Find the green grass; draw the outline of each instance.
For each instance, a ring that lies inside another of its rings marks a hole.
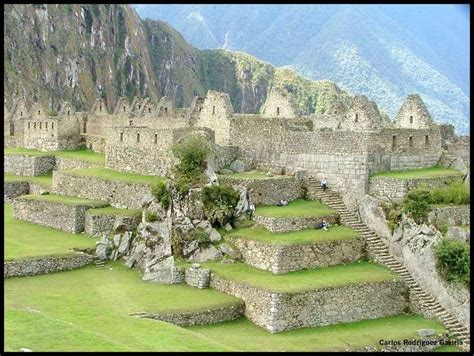
[[[361,321],[314,328],[305,328],[284,332],[272,334],[243,318],[236,321],[217,324],[193,326],[186,328],[214,340],[218,340],[231,347],[244,351],[333,351],[358,350],[366,346],[376,347],[380,348],[379,339],[389,340],[420,339],[417,330],[425,328],[433,329],[440,334],[445,330],[439,321],[426,319],[418,315],[398,315],[372,320],[365,320]]]
[[[457,348],[457,347],[450,345],[444,345],[439,347],[432,351],[437,352],[461,352],[463,351]]]
[[[242,263],[224,264],[217,262],[208,262],[201,264],[224,278],[240,282],[261,289],[278,292],[297,292],[345,285],[364,282],[374,282],[389,281],[399,278],[387,268],[371,263],[362,261],[358,261],[347,265],[340,265],[333,267],[304,270],[279,275],[275,275],[270,272],[251,267]]]
[[[297,231],[280,233],[273,233],[261,226],[257,226],[249,228],[245,228],[232,232],[226,236],[260,241],[272,244],[284,245],[297,244],[305,244],[323,241],[345,240],[354,239],[358,236],[357,232],[349,227],[341,226],[332,226],[326,231],[321,229],[317,230],[313,229],[306,229]]]
[[[108,205],[108,203],[103,201],[93,200],[83,198],[60,195],[49,194],[45,195],[29,194],[31,195],[25,195],[18,199],[30,200],[34,200],[50,202],[57,203],[72,205],[82,205],[98,207]]]
[[[121,261],[107,263],[111,269],[98,269],[92,265],[76,270],[36,276],[31,278],[12,278],[4,281],[4,336],[5,350],[18,351],[22,346],[37,351],[192,351],[196,350],[219,351],[230,351],[234,349],[217,341],[188,330],[163,322],[129,316],[132,312],[145,311],[156,312],[206,310],[236,303],[239,299],[211,289],[197,289],[184,284],[176,285],[165,285],[143,281],[136,270],[126,268]]]
[[[99,179],[121,181],[125,182],[152,185],[158,182],[167,180],[166,178],[157,176],[151,176],[143,175],[132,173],[120,172],[109,169],[103,168],[85,168],[83,169],[75,169],[63,171],[65,173],[73,175],[90,177],[94,177]]]
[[[298,199],[298,200],[290,201],[288,205],[284,206],[269,205],[259,206],[256,209],[256,214],[262,215],[262,216],[279,218],[280,217],[315,217],[326,216],[331,215],[337,213],[319,201],[310,201]]]
[[[91,149],[66,150],[56,151],[47,151],[45,152],[33,149],[29,149],[16,147],[10,148],[4,148],[4,154],[17,154],[33,156],[55,156],[68,159],[84,161],[101,165],[105,165],[105,154],[95,152]]]
[[[252,179],[272,179],[287,178],[291,178],[293,177],[282,175],[275,175],[271,177],[267,176],[266,172],[255,170],[250,171],[237,173],[234,173],[226,176],[231,178]]]
[[[52,186],[52,173],[48,175],[40,176],[26,176],[14,175],[5,173],[4,175],[4,179],[6,182],[19,181],[24,181],[28,182],[35,183],[45,188],[49,188],[49,190]]]
[[[110,207],[98,208],[90,209],[86,212],[91,215],[106,215],[125,216],[136,217],[141,216],[142,211],[140,210],[142,209],[123,209],[112,207],[108,206]]]
[[[437,177],[454,176],[464,176],[460,171],[453,169],[435,166],[432,167],[425,168],[402,171],[396,171],[376,173],[371,177],[387,177],[399,179],[406,179],[429,178]]]
[[[73,234],[43,226],[34,224],[13,218],[13,210],[11,204],[4,204],[4,256],[5,260],[16,260],[55,255],[66,255],[72,253],[72,249],[84,249],[95,248],[95,239],[89,236],[81,234]]]

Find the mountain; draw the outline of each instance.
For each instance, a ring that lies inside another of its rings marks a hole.
[[[379,104],[393,119],[406,96],[411,93],[419,93],[425,102],[432,116],[438,121],[454,124],[458,132],[465,133],[469,132],[469,7],[461,5],[221,5],[134,5],[140,17],[165,20],[177,29],[191,43],[200,49],[223,48],[246,52],[278,66],[285,66],[296,70],[311,79],[328,79],[337,83],[344,89],[357,94],[364,94]]]
[[[188,44],[179,33],[163,21],[141,20],[133,9],[126,5],[73,5],[38,5],[5,5],[4,20],[4,83],[5,105],[8,111],[22,98],[29,106],[38,102],[55,112],[64,101],[69,101],[76,110],[88,110],[99,96],[105,99],[109,110],[114,108],[120,96],[126,96],[131,101],[134,96],[148,96],[156,100],[163,96],[170,96],[177,107],[189,106],[195,94],[203,96],[211,89],[229,93],[235,112],[254,113],[259,111],[270,89],[275,86],[294,93],[299,107],[306,112],[324,112],[334,101],[346,105],[352,96],[329,81],[311,81],[303,78],[292,70],[275,67],[244,53],[221,50],[200,50]]]

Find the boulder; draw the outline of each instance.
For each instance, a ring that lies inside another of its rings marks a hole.
[[[107,235],[103,235],[100,241],[96,242],[96,257],[102,260],[105,260],[109,258],[112,252],[113,246],[113,242],[108,239]]]
[[[267,171],[266,174],[266,176],[271,177],[273,177],[273,174],[269,171]]]
[[[236,210],[235,208],[237,214],[245,212],[249,207],[249,195],[247,187],[238,185],[234,189],[239,191],[240,197],[239,196],[239,201],[236,206]]]
[[[130,250],[130,246],[132,238],[132,233],[133,232],[127,231],[121,235],[121,239],[117,249],[119,250],[117,251],[123,255],[129,254]]]
[[[215,260],[223,257],[222,253],[215,247],[212,245],[208,245],[210,246],[202,247],[200,248],[193,253],[188,259],[189,262],[200,262],[198,263],[206,262],[210,260]]]
[[[361,220],[370,228],[376,232],[379,235],[385,238],[389,238],[392,234],[391,230],[388,225],[385,216],[384,212],[380,205],[381,205],[382,201],[371,196],[367,194],[358,201],[358,209]]]
[[[432,336],[436,334],[436,331],[433,329],[420,329],[419,328],[418,333],[421,337],[425,337]]]
[[[233,171],[238,173],[246,171],[250,169],[249,165],[244,162],[241,160],[237,159],[230,164],[230,169]]]
[[[180,275],[183,272],[175,267],[174,257],[170,256],[158,262],[155,260],[149,262],[145,268],[145,272],[142,279],[146,281],[150,281],[165,284],[171,284],[178,283]]]
[[[231,225],[229,224],[231,223],[227,223],[224,227],[225,230],[227,231],[231,231],[233,229]]]
[[[193,240],[189,242],[187,242],[185,243],[183,249],[183,254],[184,256],[188,256],[199,248],[199,244],[197,240]]]
[[[212,242],[217,242],[221,240],[222,238],[218,231],[216,229],[212,228],[211,227],[209,234],[209,240]]]
[[[126,256],[126,261],[125,265],[130,268],[131,268],[136,264],[141,265],[141,263],[144,257],[145,253],[145,244],[142,242],[133,247],[131,250],[130,254],[127,258]]]
[[[446,237],[454,238],[460,241],[469,242],[470,242],[470,231],[458,226],[449,226],[446,235]]]
[[[155,200],[154,196],[149,192],[147,193],[146,193],[142,199],[142,201],[141,206],[145,208],[148,207],[151,202]]]
[[[469,170],[461,157],[457,157],[450,165],[449,168],[455,169],[459,171],[463,174],[468,174],[469,172]]]
[[[219,245],[219,250],[224,254],[225,254],[233,259],[238,260],[239,260],[243,257],[242,256],[239,250],[238,250],[227,243],[223,243]]]

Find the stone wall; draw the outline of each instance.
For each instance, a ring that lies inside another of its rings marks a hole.
[[[215,143],[221,145],[227,145],[232,144],[229,139],[230,123],[231,117],[233,113],[233,110],[229,95],[224,93],[220,93],[215,91],[208,91],[207,95],[202,105],[202,108],[198,118],[195,123],[195,127],[204,127],[212,129],[215,135]]]
[[[71,169],[88,168],[101,167],[102,165],[101,164],[78,160],[56,157],[56,161],[55,170],[67,170]]]
[[[244,303],[236,303],[231,305],[216,308],[177,313],[169,312],[171,313],[161,312],[163,313],[143,312],[133,313],[130,315],[144,318],[148,318],[162,321],[174,324],[183,327],[183,326],[200,325],[212,324],[235,320],[239,318],[243,315],[245,307]]]
[[[374,319],[398,314],[408,307],[408,302],[405,297],[406,293],[406,287],[402,281],[392,281],[373,283],[362,283],[294,293],[280,293],[264,291],[244,284],[228,280],[211,272],[211,287],[243,299],[246,306],[245,314],[251,321],[273,333],[299,328],[321,326],[370,319]]]
[[[304,244],[279,245],[241,238],[228,236],[227,239],[234,243],[241,253],[245,263],[253,267],[270,271],[275,274],[279,274],[306,269],[326,267],[349,263],[364,257],[365,243],[362,239],[326,241]]]
[[[107,137],[94,134],[82,134],[85,140],[85,147],[93,150],[94,152],[105,153],[106,149],[106,138]]]
[[[337,213],[332,215],[317,217],[289,217],[281,218],[269,217],[260,215],[256,212],[254,215],[254,219],[255,223],[264,227],[268,230],[275,233],[278,232],[296,231],[308,228],[314,228],[315,225],[320,223],[325,220],[332,225],[338,222],[339,218]]]
[[[470,204],[464,205],[459,205],[440,207],[436,207],[429,213],[428,217],[428,221],[430,224],[434,224],[439,227],[445,224],[452,225],[470,225]]]
[[[47,174],[52,171],[55,165],[55,158],[53,155],[49,156],[35,156],[16,154],[5,154],[4,157],[4,173],[7,173],[15,175],[32,176],[38,176]]]
[[[91,210],[87,210],[85,216],[85,223],[84,232],[89,235],[96,236],[108,235],[112,234],[114,225],[118,221],[119,221],[126,225],[129,225],[133,227],[139,224],[141,219],[140,216],[135,217],[129,216],[121,216],[110,214],[99,214],[95,215]]]
[[[28,194],[30,189],[29,184],[27,181],[14,181],[10,182],[4,181],[4,203],[8,203],[12,202],[13,199],[19,196]]]
[[[267,179],[249,179],[235,178],[224,175],[219,175],[218,179],[221,184],[236,185],[241,185],[247,187],[249,194],[250,201],[257,205],[262,204],[269,205],[273,205],[282,200],[291,201],[300,198],[300,182],[293,176],[269,178]]]
[[[203,269],[199,267],[199,264],[194,264],[191,268],[186,269],[185,274],[185,282],[189,285],[193,287],[201,289],[209,287],[210,277],[210,269]]]
[[[463,182],[463,176],[447,176],[445,177],[426,178],[406,179],[398,179],[390,177],[370,177],[369,182],[369,194],[378,198],[391,201],[400,201],[411,190],[423,183],[433,188],[443,186],[455,182]]]
[[[20,197],[16,199],[12,203],[15,218],[50,227],[69,232],[76,233],[84,231],[85,211],[89,208],[85,205],[74,205],[56,202],[38,200],[34,199],[29,199],[24,197]]]
[[[106,201],[111,205],[118,208],[141,208],[142,199],[147,193],[151,193],[151,189],[147,184],[132,183],[121,181],[107,180],[94,177],[77,176],[63,172],[53,171],[53,187],[52,191],[56,194],[74,196],[91,199],[97,199]]]
[[[4,261],[4,278],[26,276],[30,276],[80,268],[92,262],[93,260],[93,256],[81,253],[68,256],[54,256],[38,258],[28,260],[8,261]]]

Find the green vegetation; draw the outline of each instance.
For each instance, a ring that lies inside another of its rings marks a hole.
[[[467,288],[470,283],[470,256],[469,245],[456,239],[445,238],[436,245],[434,249],[435,256],[437,260],[437,267],[439,272],[449,282],[458,282],[464,284]]]
[[[155,196],[165,209],[167,209],[171,203],[171,195],[166,186],[166,184],[164,181],[160,181],[152,186],[152,194]]]
[[[229,279],[267,290],[278,292],[296,292],[365,282],[378,282],[398,279],[398,277],[387,268],[372,263],[360,261],[344,265],[340,265],[332,267],[297,271],[279,275],[275,275],[270,272],[254,268],[241,263],[225,264],[218,262],[208,262],[202,264],[224,278]]]
[[[68,174],[79,176],[92,177],[100,179],[120,181],[140,184],[153,185],[160,181],[165,181],[166,178],[162,177],[142,175],[133,173],[120,172],[105,168],[85,168],[81,169],[75,169],[62,171]]]
[[[94,249],[96,240],[89,236],[81,234],[73,234],[47,227],[30,223],[25,221],[14,219],[13,214],[13,210],[11,204],[4,204],[4,256],[5,260],[16,260],[55,255],[66,255],[71,253],[73,249]]]
[[[372,320],[366,320],[314,328],[305,328],[273,334],[243,318],[236,321],[207,325],[199,325],[185,328],[213,340],[218,340],[224,344],[241,351],[337,351],[360,350],[367,346],[380,348],[379,340],[384,339],[402,340],[407,339],[419,339],[418,330],[426,328],[433,329],[438,333],[446,331],[438,320],[426,319],[418,315],[399,315]]]
[[[245,228],[234,231],[227,235],[228,236],[260,241],[272,244],[284,245],[297,244],[305,244],[323,241],[344,240],[355,239],[358,235],[356,231],[350,228],[343,226],[332,226],[326,231],[321,229],[317,230],[313,229],[308,229],[290,232],[280,233],[273,233],[260,226],[256,226],[249,228]]]
[[[437,177],[454,176],[463,176],[463,174],[457,170],[438,166],[432,166],[432,167],[417,169],[402,171],[398,171],[382,172],[372,175],[372,177],[387,177],[399,179],[406,179],[429,178]]]
[[[470,194],[469,189],[464,183],[458,182],[453,182],[444,186],[435,188],[431,188],[426,184],[422,183],[406,195],[402,202],[391,204],[384,204],[383,207],[392,230],[395,228],[402,217],[403,212],[414,219],[418,224],[426,222],[429,213],[435,206],[446,206],[452,204],[468,204],[470,201]],[[447,230],[447,226],[437,226],[437,228],[444,232]]]
[[[239,299],[211,289],[196,289],[184,284],[176,285],[165,285],[143,281],[137,271],[125,267],[121,261],[108,263],[108,269],[98,269],[92,265],[76,270],[37,276],[30,278],[12,278],[4,281],[5,327],[4,335],[5,349],[17,351],[22,347],[30,348],[34,351],[187,351],[204,350],[215,351],[220,350],[227,351],[233,349],[218,342],[170,324],[154,320],[131,317],[130,313],[142,311],[157,312],[203,310],[207,310],[237,303]]]
[[[311,201],[298,199],[290,202],[285,206],[258,206],[256,209],[256,213],[267,217],[273,217],[277,218],[284,217],[314,217],[327,216],[337,213],[319,201]]]
[[[462,182],[454,182],[450,184],[442,187],[434,188],[431,193],[432,203],[437,204],[470,204],[470,192],[468,186]]]
[[[102,207],[108,205],[108,203],[101,201],[75,197],[51,194],[43,195],[29,194],[31,195],[27,195],[21,196],[21,199],[30,200],[34,200],[51,202],[72,205],[83,205],[97,207]]]
[[[229,175],[226,176],[230,178],[252,179],[270,179],[287,178],[291,178],[291,177],[283,175],[275,175],[271,177],[267,176],[265,172],[256,170],[252,170],[252,171],[243,172],[239,173],[236,173]]]
[[[212,223],[216,223],[222,226],[229,222],[233,222],[235,208],[239,200],[239,196],[238,192],[234,191],[232,187],[221,185],[213,185],[211,186],[205,186],[202,190],[201,195],[204,206],[204,213],[207,219]]]
[[[158,220],[158,218],[157,214],[150,211],[147,211],[145,217],[147,222],[154,222]]]
[[[110,207],[96,208],[90,209],[86,212],[91,215],[110,215],[121,216],[140,217],[141,215],[141,209],[122,209],[109,206]]]
[[[450,345],[444,345],[439,347],[432,351],[437,352],[461,352],[463,351],[457,348],[457,347]]]
[[[8,148],[4,148],[4,154],[18,154],[34,156],[54,156],[68,159],[77,160],[104,165],[105,165],[105,154],[95,152],[91,149],[66,150],[58,151],[47,151],[45,152],[33,149],[29,149],[16,147],[12,147]]]
[[[39,185],[45,188],[50,189],[52,188],[52,174],[41,176],[22,176],[5,173],[4,176],[4,181],[7,182],[18,181],[22,181],[34,183]]]

